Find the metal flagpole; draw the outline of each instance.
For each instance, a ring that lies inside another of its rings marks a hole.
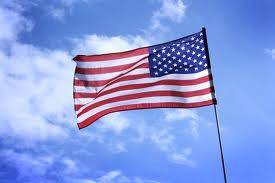
[[[219,146],[221,158],[222,163],[223,175],[224,179],[224,183],[227,183],[227,177],[225,165],[223,151],[222,143],[221,138],[221,134],[219,124],[219,120],[217,110],[217,104],[214,104],[215,117],[216,121],[216,125],[218,134]],[[205,45],[205,49],[207,56],[209,60],[209,65],[210,63],[210,57],[209,53],[207,40],[206,31],[205,27],[202,28],[202,29],[204,40]]]

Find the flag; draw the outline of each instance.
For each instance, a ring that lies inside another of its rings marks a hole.
[[[216,103],[208,53],[206,39],[205,30],[176,40],[161,44],[122,52],[97,55],[78,55],[73,59],[76,63],[73,88],[74,86],[74,99],[75,109],[78,121],[78,127],[81,129],[91,124],[101,117],[109,113],[128,110],[154,108],[191,108],[211,105]]]

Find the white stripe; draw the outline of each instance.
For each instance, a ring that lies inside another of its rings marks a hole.
[[[129,64],[136,62],[143,58],[148,56],[148,54],[145,54],[141,55],[130,57],[120,59],[110,60],[102,61],[98,61],[82,62],[76,61],[77,65],[77,67],[82,68],[100,68],[116,66],[122,65]]]
[[[123,86],[133,84],[134,84],[153,83],[158,81],[165,80],[173,79],[180,80],[191,80],[200,78],[206,76],[207,76],[212,72],[209,70],[205,70],[200,72],[192,74],[171,74],[160,77],[146,78],[138,79],[127,81],[123,81],[112,84],[106,87],[103,91],[105,91],[119,86]],[[90,87],[78,86],[74,86],[74,91],[77,92],[84,92],[89,93],[89,92],[93,93],[97,91],[99,91],[105,86],[97,87]],[[124,76],[133,75],[131,72],[129,73],[124,75]],[[148,72],[150,71],[147,68]]]
[[[135,94],[143,92],[158,91],[171,91],[186,92],[200,90],[208,88],[212,86],[210,82],[208,81],[200,84],[187,86],[168,85],[161,85],[153,86],[145,88],[136,89],[126,90],[119,91],[105,95],[95,99],[91,98],[79,98],[75,99],[75,104],[79,104],[83,105],[88,103],[91,102],[93,102],[88,105],[92,105],[92,104],[109,98],[113,98],[119,96],[121,96],[131,94]]]
[[[213,99],[212,96],[211,92],[210,94],[203,95],[194,97],[184,98],[180,97],[164,96],[151,97],[147,97],[143,99],[136,99],[123,101],[106,104],[88,111],[80,116],[78,118],[79,123],[80,122],[96,114],[101,111],[114,107],[126,105],[136,104],[145,103],[155,103],[172,102],[189,103],[193,103],[207,101]]]
[[[112,79],[118,76],[128,72],[134,75],[136,74],[140,74],[147,73],[149,72],[149,68],[143,68],[133,69],[136,67],[140,66],[141,64],[148,63],[148,59],[145,59],[141,61],[140,62],[133,66],[128,69],[121,71],[109,73],[99,74],[80,74],[76,73],[75,75],[75,79],[82,80],[90,81],[107,80]]]

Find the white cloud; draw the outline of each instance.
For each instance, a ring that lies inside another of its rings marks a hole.
[[[32,156],[26,153],[22,153],[14,152],[16,151],[9,149],[4,150],[0,151],[1,163],[6,163],[15,168],[18,173],[18,179],[25,179],[23,180],[29,179],[29,182],[33,177],[37,177],[44,176],[49,168],[51,167],[54,162],[52,157],[48,156]]]
[[[63,21],[65,16],[65,9],[63,8],[50,8],[49,10],[49,14],[55,19],[60,20],[58,21]]]
[[[196,112],[194,111],[196,110],[184,109],[167,109],[169,110],[164,110],[164,112],[165,120],[170,121],[176,121],[188,119],[198,120],[199,118]]]
[[[76,172],[80,169],[77,168],[76,162],[71,159],[67,158],[63,158],[62,161],[62,162],[65,166],[64,173],[69,174],[71,174]]]
[[[182,149],[184,150],[180,153],[172,153],[170,159],[171,157],[171,161],[177,164],[189,166],[193,167],[194,165],[195,167],[195,162],[189,159],[190,154],[191,156],[192,150],[191,148],[185,148],[187,149]]]
[[[271,54],[271,58],[274,59],[275,59],[275,48],[273,49],[266,49],[265,52],[269,54],[270,56]]]
[[[112,113],[107,115],[102,118],[98,125],[99,129],[105,131],[112,131],[116,133],[116,134],[120,134],[123,130],[127,129],[130,125],[129,119],[123,115],[119,112],[115,112],[117,113]]]
[[[73,43],[74,42],[76,46],[73,52],[73,53],[78,54],[99,54],[113,52],[124,51],[135,48],[144,46],[149,45],[148,41],[144,38],[140,36],[114,36],[110,37],[93,34],[91,35],[87,35],[85,36],[81,39],[73,39]]]
[[[168,20],[173,22],[180,23],[184,17],[186,12],[186,6],[182,0],[161,0],[161,5],[160,9],[156,10],[153,14],[152,18],[151,19],[152,25],[152,29],[154,30],[156,29],[165,30],[165,26],[163,25],[161,21],[164,20]]]
[[[32,28],[33,24],[32,22],[21,15],[21,10],[18,6],[17,10],[10,9],[6,4],[0,4],[0,23],[1,27],[0,34],[0,47],[3,46],[3,43],[7,43],[11,41],[15,41],[17,38],[18,34],[22,32],[23,31],[30,31]]]
[[[124,175],[122,171],[118,170],[114,170],[107,172],[106,173],[97,178],[89,179],[76,179],[71,182],[78,183],[160,183],[157,181],[148,179],[140,177],[134,176],[136,177],[129,177]]]
[[[164,151],[169,151],[173,150],[174,146],[174,142],[175,138],[174,135],[172,135],[167,129],[164,129],[160,130],[156,130],[152,132],[151,138],[152,142],[153,142],[157,145],[158,145],[159,148]]]
[[[29,21],[22,15],[24,9],[8,9],[3,4],[0,8],[0,28],[1,26],[0,37],[0,85],[5,87],[1,87],[1,93],[0,118],[3,123],[0,127],[0,134],[32,143],[38,141],[45,140],[52,138],[62,139],[67,136],[66,130],[63,128],[61,123],[67,120],[72,122],[72,84],[74,64],[71,60],[72,56],[67,52],[59,50],[50,50],[41,48],[26,44],[20,43],[17,39],[18,34],[23,31],[28,31],[29,27],[27,26]]]
[[[195,138],[198,138],[199,136],[199,125],[198,120],[199,122],[199,117],[195,110],[185,109],[166,109],[168,110],[164,110],[164,118],[165,120],[170,122],[175,121],[185,121],[189,123],[189,127],[185,129],[185,133],[188,134],[189,134]]]

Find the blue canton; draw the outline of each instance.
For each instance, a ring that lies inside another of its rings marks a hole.
[[[150,73],[151,77],[158,77],[163,76],[169,74],[175,74],[173,73],[183,74],[196,73],[204,70],[210,68],[209,60],[206,53],[203,32],[200,32],[181,38],[177,40],[162,44],[149,47],[149,58],[148,56],[149,61]]]

